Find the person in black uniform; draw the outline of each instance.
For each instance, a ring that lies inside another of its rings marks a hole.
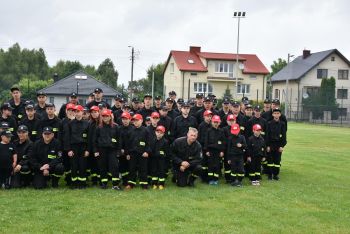
[[[125,151],[126,157],[129,162],[129,177],[128,184],[126,187],[127,190],[133,189],[136,184],[137,172],[139,176],[139,182],[143,190],[144,189],[148,189],[148,181],[147,177],[148,173],[148,158],[151,153],[151,149],[149,143],[150,141],[146,127],[142,126],[143,119],[141,114],[135,114],[133,117],[134,123],[133,121],[135,127],[131,129],[127,137],[129,141],[129,147],[124,149]]]
[[[164,137],[165,131],[166,131],[164,126],[159,125],[155,130],[155,133],[156,137],[154,141],[152,141],[151,145],[152,155],[151,153],[152,162],[151,166],[152,182],[153,189],[156,189],[163,190],[165,185],[165,182],[167,167],[166,167],[169,155],[169,142]]]
[[[160,109],[159,111],[160,115],[160,119],[158,123],[160,125],[164,126],[166,131],[165,135],[164,137],[169,140],[170,140],[172,125],[172,120],[168,115],[168,110],[167,106],[163,105]]]
[[[121,137],[120,135],[121,143],[121,154],[119,158],[119,170],[122,178],[122,182],[123,186],[127,186],[128,184],[129,167],[129,163],[127,159],[126,158],[125,149],[127,149],[131,146],[129,146],[130,142],[128,138],[129,134],[129,133],[134,127],[131,123],[131,117],[130,113],[126,112],[123,112],[121,116],[122,121],[122,125],[120,127],[120,131]]]
[[[161,110],[162,101],[162,97],[159,95],[155,97],[154,102],[154,110],[158,112],[159,112],[160,108]]]
[[[144,107],[137,112],[137,113],[142,115],[144,121],[147,118],[145,117],[151,116],[151,115],[154,111],[153,107],[152,106],[152,95],[150,94],[145,94],[144,97]],[[143,123],[144,125],[145,127],[145,123]]]
[[[170,152],[175,169],[177,186],[182,187],[189,186],[193,187],[195,181],[198,176],[201,176],[202,170],[201,161],[202,163],[202,148],[200,144],[197,140],[198,134],[198,129],[190,127],[188,131],[187,136],[181,137],[175,140],[171,145]]]
[[[100,88],[96,88],[94,89],[94,93],[95,97],[94,100],[86,104],[86,107],[88,107],[88,109],[91,109],[92,106],[99,106],[99,104],[101,104],[105,105],[107,109],[110,109],[110,105],[106,102],[103,99],[103,90]]]
[[[40,117],[40,119],[47,115],[46,112],[46,103],[47,97],[46,93],[42,92],[37,92],[36,97],[37,95],[37,103],[34,108],[37,115],[38,114]]]
[[[23,125],[20,125],[17,130],[18,140],[14,143],[15,147],[15,151],[17,152],[17,164],[15,168],[14,169],[14,173],[11,182],[13,187],[17,188],[29,186],[32,180],[32,174],[29,163],[29,156],[32,150],[32,146],[33,144],[30,140],[28,134],[28,130],[27,126]]]
[[[0,187],[6,189],[10,189],[11,187],[11,175],[13,171],[17,164],[17,154],[14,146],[11,142],[11,138],[13,135],[11,131],[7,130],[0,132],[1,139],[0,146]]]
[[[202,93],[197,93],[196,96],[195,104],[192,108],[191,106],[190,115],[193,116],[200,110],[204,108],[203,106],[203,102],[204,98]]]
[[[79,101],[77,93],[73,92],[72,92],[69,97],[69,102],[67,103],[62,105],[59,111],[58,118],[62,120],[63,119],[66,117],[66,112],[67,108],[66,105],[69,104],[73,104],[74,106],[79,104]]]
[[[86,184],[87,178],[86,174],[87,166],[87,158],[89,155],[87,144],[88,136],[88,129],[89,125],[87,121],[82,119],[84,108],[80,104],[75,107],[75,119],[71,120],[68,124],[68,135],[67,133],[68,139],[66,139],[68,145],[67,154],[70,160],[71,174],[71,179],[72,185],[71,183],[73,189],[78,188],[84,189],[88,185]]]
[[[9,103],[4,103],[1,107],[1,111],[0,122],[4,122],[8,123],[8,130],[12,132],[12,133],[16,132],[17,128],[17,124],[16,120],[12,115],[12,111],[13,109]]]
[[[62,152],[61,147],[59,141],[54,136],[54,132],[52,127],[48,126],[43,128],[42,138],[34,143],[31,154],[29,156],[30,164],[32,169],[34,173],[33,184],[34,188],[38,189],[47,188],[47,181],[51,178],[52,187],[57,188],[58,186],[59,178],[63,175],[64,171],[64,167],[62,163]]]
[[[175,111],[174,107],[173,107],[174,102],[171,98],[167,98],[165,104],[168,109],[168,114],[167,114],[173,121],[178,115],[179,117],[179,113]]]
[[[221,128],[227,126],[227,122],[225,121],[228,115],[231,114],[230,105],[230,99],[227,97],[226,96],[223,100],[222,104],[222,108],[219,110],[218,114],[223,121],[222,121],[220,126]]]
[[[208,167],[208,179],[210,185],[218,185],[219,176],[221,159],[224,157],[224,153],[226,146],[226,139],[223,130],[219,128],[221,121],[220,116],[214,115],[211,120],[211,128],[209,128],[205,137],[205,141],[204,145],[203,150],[207,159]]]
[[[176,139],[180,137],[186,136],[186,135],[188,131],[189,127],[197,128],[198,126],[196,119],[192,116],[189,116],[190,106],[187,102],[183,104],[181,110],[181,115],[177,117],[174,119],[171,133],[173,134],[173,139]]]
[[[119,185],[120,181],[119,174],[119,163],[118,158],[120,155],[121,146],[119,129],[112,119],[112,111],[108,109],[101,111],[102,120],[100,123],[96,131],[96,134],[94,146],[94,155],[97,159],[100,174],[101,182],[101,188],[106,190],[108,181],[107,172],[111,173],[112,181],[112,190],[121,190],[121,187]]]
[[[240,134],[240,126],[237,124],[232,124],[231,127],[231,134],[228,140],[227,151],[228,162],[231,166],[231,185],[233,186],[242,187],[242,181],[244,177],[244,155],[246,148],[246,141],[243,135]]]
[[[266,153],[266,146],[264,138],[261,135],[262,128],[259,124],[255,124],[252,128],[253,132],[253,135],[248,138],[248,142],[247,151],[248,157],[247,159],[250,163],[249,171],[249,175],[251,182],[253,186],[258,186],[260,185],[261,175],[261,165],[262,161],[265,161]]]
[[[138,98],[137,97],[134,97],[133,99],[132,97],[132,101],[131,106],[132,104],[131,110],[133,113],[137,113],[137,110],[138,112],[140,108],[139,107],[139,102],[140,102]]]
[[[263,103],[263,109],[262,114],[266,112],[269,112],[271,109],[271,100],[267,98],[266,98]]]
[[[113,113],[114,118],[114,122],[118,124],[119,125],[121,125],[121,118],[120,118],[123,111],[122,109],[125,101],[123,97],[121,95],[117,94],[114,98],[114,104],[111,108],[111,109]]]
[[[99,108],[96,106],[92,106],[90,110],[90,116],[88,132],[88,149],[89,153],[88,162],[88,167],[87,171],[90,173],[92,185],[97,185],[98,181],[99,173],[98,169],[97,160],[95,156],[94,158],[94,144],[96,135],[96,131],[98,124],[99,126],[100,119],[100,115]]]
[[[271,105],[271,110],[268,112],[264,112],[262,115],[263,118],[266,119],[267,122],[271,122],[269,121],[273,120],[273,110],[276,109],[280,109],[280,103],[279,99],[273,99]],[[287,132],[287,120],[286,116],[282,113],[281,112],[280,120],[285,124],[286,130]]]
[[[54,133],[54,137],[57,139],[59,139],[59,133],[61,122],[61,121],[55,114],[55,105],[51,103],[48,103],[46,106],[46,110],[47,116],[40,120],[40,128],[38,128],[42,131],[43,128],[48,126],[52,128],[52,130]]]
[[[199,124],[204,121],[204,117],[203,114],[206,110],[210,110],[213,114],[213,115],[217,115],[218,114],[216,110],[213,107],[213,101],[210,97],[206,97],[204,100],[204,108],[203,108],[196,112],[195,116],[198,124]]]
[[[269,180],[273,179],[275,180],[279,180],[279,175],[281,164],[281,156],[285,146],[287,143],[286,133],[287,131],[287,127],[284,122],[280,119],[281,115],[281,111],[278,107],[272,110],[273,120],[268,122],[267,129],[266,143],[267,147],[267,152],[269,153],[267,157],[268,177]]]
[[[203,149],[205,142],[205,140],[207,133],[211,126],[211,121],[213,114],[210,110],[206,110],[203,114],[204,116],[204,120],[203,122],[199,124],[198,131],[198,142],[201,144],[202,148]],[[201,175],[201,179],[204,183],[208,183],[209,182],[208,177],[208,163],[206,155],[205,157],[205,153],[203,150],[203,155],[204,155],[202,162],[202,169],[203,171]]]
[[[11,88],[11,92],[12,100],[11,98],[8,102],[11,106],[13,108],[12,113],[12,115],[15,119],[17,123],[20,122],[25,115],[25,101],[27,100],[22,99],[21,96],[22,95],[20,89],[17,87],[13,87]]]
[[[175,91],[171,91],[167,94],[169,94],[169,97],[173,102],[172,110],[173,108],[175,111],[177,104],[176,99],[177,95]]]
[[[31,142],[35,142],[37,140],[41,137],[41,133],[42,129],[40,129],[40,122],[41,120],[37,117],[35,109],[33,105],[31,104],[27,104],[25,108],[26,114],[26,115],[20,123],[20,125],[25,125],[28,129],[28,135]]]

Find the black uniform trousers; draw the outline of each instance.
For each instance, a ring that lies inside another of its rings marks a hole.
[[[243,155],[236,155],[234,156],[230,156],[229,159],[231,162],[230,167],[231,165],[231,182],[233,182],[237,180],[241,182],[243,180],[244,176],[244,162]]]
[[[255,155],[251,157],[251,162],[249,164],[249,169],[248,167],[249,173],[249,177],[251,181],[261,180],[261,162],[262,156],[260,155]]]
[[[69,185],[70,185],[72,180],[71,177],[71,170],[70,159],[68,155],[68,152],[64,150],[62,153],[62,158],[63,162],[62,160],[64,167],[65,180],[68,186]]]
[[[208,180],[211,181],[218,181],[219,177],[220,169],[220,161],[221,163],[220,151],[216,150],[211,150],[209,151],[210,155],[205,157],[207,161],[208,167]]]
[[[10,187],[11,179],[11,174],[13,170],[13,168],[11,167],[7,168],[0,168],[0,188],[3,184],[7,187]]]
[[[36,189],[42,189],[47,187],[47,181],[51,179],[52,185],[52,187],[57,187],[58,185],[59,178],[64,174],[64,171],[65,169],[62,163],[60,163],[50,168],[49,169],[49,176],[44,176],[42,171],[38,170],[34,171],[33,183],[33,187]]]
[[[270,151],[267,157],[267,161],[268,175],[270,176],[275,175],[275,176],[279,174],[281,165],[281,157],[282,153],[280,152],[279,151],[279,145],[274,145],[270,146]]]
[[[117,152],[116,149],[108,147],[102,147],[98,149],[99,155],[97,158],[97,161],[100,174],[101,183],[103,184],[107,184],[108,182],[108,173],[109,173],[112,179],[112,185],[114,186],[118,185],[120,181],[119,176],[119,164],[117,156]]]
[[[203,172],[202,166],[199,164],[190,164],[190,165],[183,173],[177,166],[177,172],[176,170],[177,178],[177,186],[182,187],[184,187],[188,185],[189,184],[193,183],[198,176],[202,176],[201,175]]]
[[[71,173],[71,179],[73,183],[77,182],[78,181],[82,184],[86,184],[87,177],[86,173],[87,169],[87,157],[84,157],[85,151],[83,144],[75,144],[71,146],[74,156],[70,157]]]
[[[206,183],[209,182],[208,171],[208,160],[206,156],[204,156],[202,160],[202,169],[201,180]],[[202,155],[205,155],[205,153],[206,152],[202,151]]]
[[[136,186],[137,176],[137,172],[138,174],[139,180],[139,184],[144,188],[148,188],[148,158],[142,156],[143,153],[139,153],[133,152],[134,153],[130,153],[129,168],[129,174],[128,185],[132,187]]]
[[[151,162],[152,162],[151,168],[152,180],[152,185],[163,185],[163,187],[165,183],[166,171],[167,163],[167,159],[164,157],[153,157]]]
[[[129,168],[129,164],[128,160],[127,160],[125,155],[124,154],[120,156],[119,161],[119,170],[122,178],[122,182],[125,187],[128,183]]]
[[[231,182],[231,166],[232,165],[228,164],[228,157],[226,153],[225,152],[223,159],[224,175],[226,182],[229,183]]]
[[[29,165],[25,164],[21,166],[21,170],[13,175],[11,179],[11,187],[16,188],[24,187],[29,186],[33,178],[31,169],[30,169]]]
[[[90,173],[91,181],[95,184],[100,176],[98,166],[97,159],[98,158],[94,157],[94,153],[95,152],[91,151],[89,152],[89,156],[87,160],[87,164],[88,169],[87,169]]]

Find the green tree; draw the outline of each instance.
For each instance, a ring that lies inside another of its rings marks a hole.
[[[36,100],[36,93],[37,91],[50,85],[53,83],[53,79],[44,80],[38,79],[40,78],[36,76],[31,74],[32,75],[26,75],[22,77],[20,81],[16,86],[17,86],[20,88],[22,93],[22,97],[29,100]]]
[[[111,59],[107,58],[98,66],[97,72],[98,76],[96,78],[100,80],[104,83],[114,88],[117,88],[117,83],[119,74],[117,70],[115,68],[114,64]]]
[[[332,115],[332,119],[337,119],[338,117],[338,105],[336,101],[335,94],[336,82],[334,77],[330,77],[329,79],[325,78],[321,80],[321,86],[319,92],[308,94],[310,96],[307,98],[303,98],[302,102],[304,106],[307,111],[311,111],[313,114],[313,118],[315,119],[322,118],[324,110],[325,111],[331,111]]]
[[[58,80],[59,80],[66,77],[71,74],[80,70],[83,70],[84,67],[83,66],[79,61],[68,61],[60,60],[51,68],[50,73],[53,77],[53,74],[57,73],[58,75]]]

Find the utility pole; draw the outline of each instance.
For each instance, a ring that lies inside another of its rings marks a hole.
[[[288,111],[289,105],[288,105],[289,100],[288,96],[289,97],[288,93],[289,79],[288,74],[286,80],[286,85],[285,100],[285,115],[288,119]],[[294,55],[292,55],[289,53],[288,52],[287,67],[290,62],[290,58],[294,57]],[[288,69],[289,69],[288,71],[290,70],[290,66]]]
[[[131,55],[131,76],[130,91],[131,89],[130,99],[134,98],[133,97],[133,90],[134,92],[133,87],[133,70],[135,57],[134,48],[133,46],[127,46],[132,48]]]

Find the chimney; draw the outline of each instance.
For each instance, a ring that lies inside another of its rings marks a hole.
[[[304,49],[303,52],[303,59],[305,59],[311,55],[311,51],[309,50]]]
[[[201,47],[194,46],[190,46],[190,53],[200,53],[201,51]]]

